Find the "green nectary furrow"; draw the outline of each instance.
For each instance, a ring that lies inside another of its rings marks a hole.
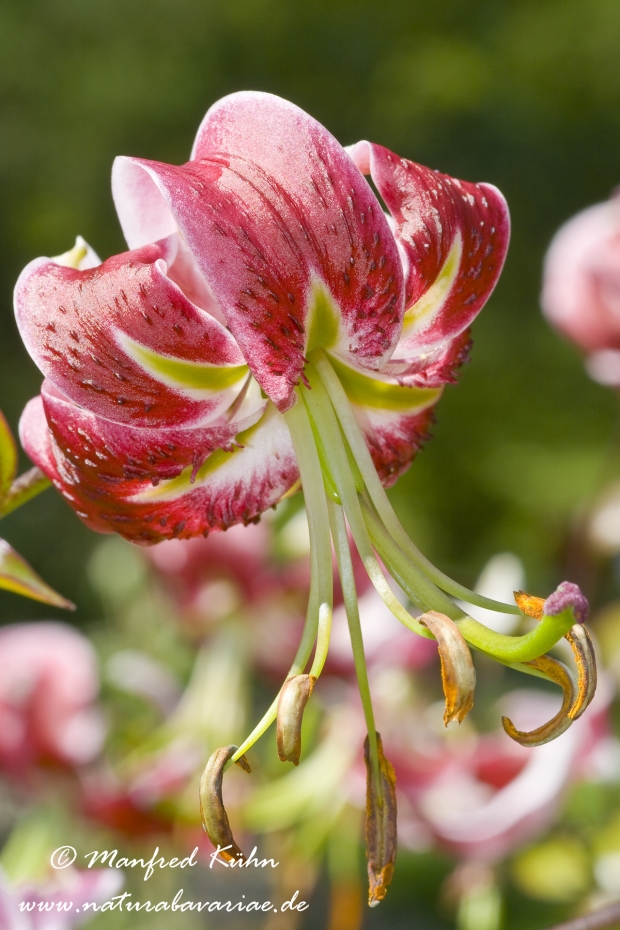
[[[247,376],[248,365],[215,365],[184,360],[160,354],[144,346],[124,335],[122,342],[126,350],[136,362],[150,374],[171,385],[181,388],[217,392],[233,386]]]
[[[330,353],[329,359],[343,386],[350,402],[361,407],[366,407],[398,413],[414,413],[423,409],[436,402],[442,393],[441,388],[421,388],[404,386],[365,374],[343,363],[339,358]]]

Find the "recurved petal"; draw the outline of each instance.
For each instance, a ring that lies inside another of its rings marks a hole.
[[[262,416],[267,403],[261,398],[256,381],[250,381],[251,396],[247,396],[234,415],[217,419],[209,426],[201,427],[159,429],[131,427],[98,417],[72,403],[55,389],[49,380],[43,383],[41,393],[46,419],[56,443],[69,462],[87,477],[107,482],[136,479],[157,485],[160,481],[178,477],[184,469],[191,467],[194,477],[211,453],[219,449],[233,450],[236,435],[252,427]]]
[[[406,299],[403,331],[394,356],[405,359],[447,342],[462,333],[470,324],[491,294],[502,268],[509,241],[509,217],[507,205],[501,193],[492,185],[463,182],[400,157],[381,146],[362,140],[347,150],[362,173],[371,175],[396,224],[396,236],[405,258]]]
[[[181,454],[192,456],[210,431],[204,429],[132,431],[133,438],[126,437],[107,421],[86,414],[78,408],[47,394],[46,403],[54,413],[49,429],[41,397],[31,400],[22,415],[20,435],[25,451],[53,482],[82,520],[94,530],[106,533],[115,532],[136,543],[148,545],[172,538],[189,538],[255,520],[266,510],[275,505],[297,480],[298,472],[288,430],[282,418],[271,404],[257,423],[237,434],[231,452],[217,447],[196,471],[195,461],[174,478],[153,484],[145,469],[167,469],[166,452],[176,456],[175,469],[182,463]],[[179,446],[166,449],[166,443]],[[151,444],[156,437],[157,447]]]
[[[384,367],[384,372],[394,377],[405,385],[424,387],[439,387],[445,384],[455,384],[457,380],[457,373],[459,368],[468,361],[472,343],[470,330],[466,329],[463,333],[447,343],[435,346],[404,359],[393,359]]]
[[[362,371],[345,364],[334,356],[330,356],[330,361],[344,388],[371,453],[375,467],[384,485],[390,486],[407,470],[416,454],[429,436],[429,431],[434,421],[434,407],[442,393],[441,387],[423,387],[401,383],[402,379]]]
[[[177,253],[177,237],[173,238],[112,258],[98,266],[83,271],[44,259],[35,260],[22,272],[15,290],[16,317],[23,340],[39,368],[67,397],[96,414],[121,423],[147,427],[200,424],[218,416],[231,405],[242,388],[249,371],[230,333],[212,316],[193,304],[167,274],[167,266],[174,263]]]
[[[326,347],[368,369],[378,369],[392,354],[400,333],[403,308],[403,274],[397,246],[378,201],[340,145],[327,130],[296,106],[267,93],[238,93],[225,98],[210,109],[199,131],[191,163],[178,167],[143,160],[118,159],[112,179],[121,222],[128,236],[135,236],[143,203],[152,214],[155,189],[160,191],[159,223],[167,208],[181,230],[215,296],[258,382],[283,411],[293,403],[293,388],[301,378],[307,352],[316,347]]]

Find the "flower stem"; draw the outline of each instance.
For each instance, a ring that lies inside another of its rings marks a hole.
[[[521,636],[509,636],[495,632],[462,612],[457,606],[450,602],[453,612],[446,608],[432,606],[453,619],[467,642],[475,648],[505,663],[518,663],[530,661],[541,656],[554,646],[568,631],[575,621],[570,611],[565,611],[554,616],[544,615],[534,630]],[[382,523],[367,505],[362,503],[363,512],[372,542],[381,554],[388,568],[406,593],[415,603],[419,593],[419,586],[411,584],[411,566],[405,554],[391,538]]]
[[[305,624],[295,658],[286,677],[290,678],[303,673],[318,635],[317,649],[311,672],[316,678],[320,674],[326,658],[331,626],[333,580],[329,520],[320,463],[312,431],[304,405],[300,400],[285,415],[298,460],[307,513],[311,547],[311,586]],[[227,766],[238,760],[266,731],[276,718],[279,693],[262,718],[231,758]]]
[[[370,579],[379,594],[390,611],[408,628],[421,635],[427,635],[426,629],[413,618],[398,600],[389,585],[374,553],[363,518],[358,497],[341,433],[332,407],[321,381],[312,365],[308,365],[305,371],[313,390],[304,389],[302,396],[315,423],[324,440],[324,448],[329,457],[329,468],[337,487],[355,543]]]
[[[424,556],[411,540],[396,515],[378,476],[365,440],[342,385],[324,352],[318,349],[312,352],[312,361],[328,393],[347,440],[377,512],[391,535],[413,563],[440,588],[450,594],[472,604],[505,613],[520,615],[519,608],[512,604],[505,604],[485,597],[459,584],[439,570]]]
[[[317,631],[315,656],[309,674],[315,678],[319,677],[326,662],[331,633],[332,611],[332,607],[323,601],[320,606],[319,610],[318,631]],[[331,544],[329,550],[331,555]]]
[[[374,511],[362,496],[360,503],[363,518],[373,546],[379,552],[389,571],[414,604],[424,611],[431,609],[439,611],[453,620],[462,620],[465,616],[463,610],[459,607],[408,559],[404,552],[390,536],[385,527]]]
[[[353,567],[352,563],[346,526],[342,507],[329,502],[328,505],[332,535],[334,542],[353,654],[357,680],[369,739],[369,753],[379,799],[382,804],[383,795],[379,764],[378,746],[365,657]]]

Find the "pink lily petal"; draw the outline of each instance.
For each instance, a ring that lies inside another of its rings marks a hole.
[[[615,386],[619,382],[617,352],[620,347],[620,193],[616,193],[609,201],[588,208],[566,222],[555,235],[545,258],[543,288],[541,299],[543,310],[548,320],[587,353],[595,352],[591,374],[596,380]]]
[[[67,402],[64,417],[55,417],[50,429],[47,424],[42,397],[37,397],[26,406],[20,424],[20,438],[27,453],[50,478],[85,523],[99,532],[116,532],[133,542],[148,545],[172,538],[188,538],[256,520],[263,512],[276,504],[297,480],[298,471],[288,429],[273,407],[268,407],[260,422],[236,436],[238,445],[231,451],[215,450],[195,474],[189,467],[176,478],[162,482],[156,487],[145,477],[126,477],[127,466],[131,464],[120,436],[116,436],[118,456],[112,455],[108,445],[108,422],[92,417]],[[91,463],[100,457],[96,453],[110,456],[105,463],[107,478]],[[81,422],[87,425],[87,437],[80,434]],[[93,458],[85,459],[86,442]],[[46,403],[53,404],[48,393]],[[173,431],[161,431],[165,436]]]
[[[364,372],[346,365],[332,355],[331,362],[345,390],[372,456],[375,467],[384,486],[390,486],[406,471],[425,440],[434,421],[434,406],[441,396],[443,380],[434,385],[418,386],[400,377],[394,378],[384,374]]]
[[[446,344],[464,331],[471,323],[491,294],[502,269],[509,241],[509,217],[507,205],[501,193],[492,185],[463,182],[399,157],[384,147],[363,140],[347,150],[362,173],[371,175],[396,224],[396,237],[405,258],[406,306],[402,335],[394,355],[397,359],[405,359]]]
[[[406,359],[390,361],[385,367],[384,371],[403,384],[421,387],[439,387],[445,384],[456,384],[458,369],[468,361],[472,343],[470,329],[466,330],[448,343],[417,354]]]
[[[117,422],[148,427],[203,424],[225,412],[240,392],[248,371],[232,336],[212,316],[192,304],[166,273],[166,263],[174,262],[177,249],[176,236],[167,240],[114,257],[94,268],[81,271],[41,258],[29,264],[18,280],[15,295],[17,323],[28,350],[43,373],[70,399],[97,414]]]
[[[410,415],[373,410],[368,408],[354,410],[365,435],[375,467],[384,486],[391,487],[402,474],[408,469],[419,450],[430,437],[430,431],[435,421],[434,407],[430,406],[417,414]]]
[[[113,174],[113,190],[121,223],[129,240],[136,243],[172,227],[172,214],[224,313],[226,320],[259,384],[282,411],[292,406],[294,386],[301,380],[307,352],[321,345],[367,369],[377,369],[390,357],[396,345],[402,322],[403,273],[396,243],[375,196],[338,143],[327,130],[296,106],[266,93],[238,93],[225,98],[209,110],[198,133],[191,163],[178,167],[139,159],[117,158]],[[161,202],[158,207],[155,191],[159,190]]]
[[[207,427],[157,429],[153,428],[131,428],[96,416],[90,412],[73,404],[46,380],[42,385],[41,394],[47,422],[56,441],[77,469],[86,470],[90,478],[113,483],[123,479],[149,480],[154,486],[161,480],[176,478],[186,467],[191,466],[193,475],[197,472],[211,452],[219,448],[231,449],[236,435],[254,425],[262,416],[266,403],[259,397],[248,398],[247,405],[241,405],[237,414],[229,419],[222,418]]]

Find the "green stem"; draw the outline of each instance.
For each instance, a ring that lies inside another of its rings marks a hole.
[[[509,636],[495,632],[462,612],[452,603],[452,612],[432,605],[430,601],[428,606],[439,610],[454,620],[465,639],[473,647],[507,664],[531,661],[547,652],[566,634],[575,621],[572,611],[568,610],[554,616],[545,615],[531,632],[521,636]],[[408,596],[415,602],[419,590],[411,584],[411,566],[406,555],[392,539],[380,520],[366,504],[362,504],[364,516],[373,545],[377,548],[390,571]]]
[[[328,463],[347,517],[355,543],[371,581],[388,608],[404,625],[421,635],[428,635],[428,631],[412,617],[395,596],[388,583],[375,556],[362,515],[358,497],[341,433],[330,402],[321,381],[312,365],[308,365],[305,371],[313,390],[304,390],[302,396],[315,423],[324,440],[324,447],[329,457]]]
[[[380,773],[377,736],[368,678],[358,604],[354,573],[345,521],[342,507],[330,503],[328,505],[332,535],[334,542],[353,654],[357,681],[369,739],[369,752],[379,799],[382,804],[383,788]]]
[[[402,550],[392,538],[375,512],[362,497],[359,501],[366,528],[373,546],[380,554],[388,570],[412,602],[420,609],[424,611],[431,609],[443,613],[454,621],[465,619],[464,611],[458,606],[409,560]],[[427,636],[432,635],[427,631]]]
[[[319,631],[320,641],[312,668],[319,665],[322,670],[327,652],[331,624],[332,590],[333,586],[329,521],[319,459],[310,425],[302,401],[298,401],[285,415],[297,456],[306,507],[311,546],[311,585],[305,624],[296,655],[287,675],[287,679],[303,673],[311,654]],[[257,725],[231,758],[227,766],[238,760],[266,731],[277,717],[279,693]]]
[[[311,540],[311,551],[317,561],[320,603],[329,605],[331,610],[333,598],[333,577],[329,517],[321,467],[312,429],[303,400],[299,394],[297,402],[285,415],[296,454],[307,513]]]
[[[36,467],[34,467],[18,477],[12,484],[0,507],[0,519],[1,519],[33,498],[48,488],[51,484],[50,480]]]
[[[363,435],[342,385],[324,352],[318,349],[311,353],[312,361],[324,384],[374,505],[380,517],[391,535],[413,563],[433,581],[438,587],[452,595],[472,604],[500,612],[520,615],[519,609],[516,605],[499,602],[476,593],[461,585],[439,570],[424,556],[411,540],[396,515],[378,476]]]
[[[320,676],[326,661],[327,657],[331,633],[332,615],[332,607],[324,602],[320,604],[315,656],[309,674],[316,679]],[[331,555],[331,545],[330,550]]]
[[[312,565],[311,585],[305,623],[301,640],[294,659],[286,678],[290,678],[302,673],[310,657],[316,637],[318,611],[319,607],[318,584],[316,572]],[[254,728],[246,739],[238,748],[225,767],[225,770],[236,761],[256,743],[276,719],[280,691],[259,722]]]
[[[310,591],[305,623],[301,640],[294,659],[286,678],[290,678],[302,673],[310,657],[316,637],[319,602],[317,576],[313,566]],[[254,745],[276,719],[279,697],[279,691],[278,694],[259,722],[254,728],[246,739],[238,748],[227,764],[225,770],[235,762]]]

